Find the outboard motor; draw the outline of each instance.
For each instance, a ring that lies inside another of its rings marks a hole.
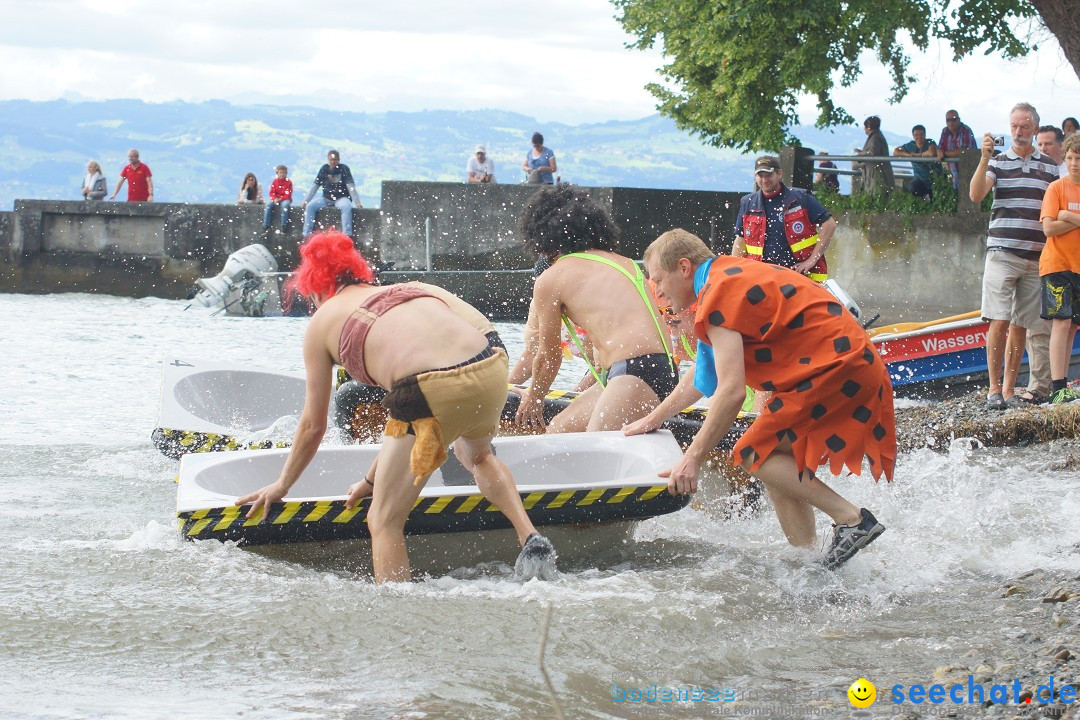
[[[862,318],[862,313],[860,307],[847,293],[839,284],[836,280],[830,278],[823,283],[824,287],[859,321],[863,328],[867,328],[879,319],[880,314],[876,314],[872,317],[864,322]]]
[[[223,305],[230,291],[247,278],[255,276],[259,273],[276,272],[278,267],[275,259],[268,249],[260,244],[251,244],[230,254],[222,271],[214,277],[202,278],[196,281],[196,292],[193,299],[204,307],[213,307]]]

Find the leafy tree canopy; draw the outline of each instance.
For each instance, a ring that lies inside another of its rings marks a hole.
[[[831,99],[834,86],[851,86],[860,75],[860,55],[871,50],[891,74],[888,102],[899,102],[917,79],[909,73],[910,49],[925,50],[931,37],[949,41],[957,61],[978,48],[1011,60],[1035,49],[1028,37],[1016,35],[1012,29],[1039,14],[1028,0],[788,0],[612,0],[624,29],[638,39],[629,46],[644,50],[658,44],[671,62],[660,69],[667,83],[646,86],[659,101],[658,108],[681,128],[695,132],[712,145],[751,150],[774,149],[799,142],[788,130],[798,124],[797,101],[804,93],[816,98],[818,113],[815,123],[820,128],[855,122],[851,115]],[[1076,0],[1036,0],[1040,3],[1071,3]]]

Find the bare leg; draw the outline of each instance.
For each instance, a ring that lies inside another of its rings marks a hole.
[[[817,535],[812,507],[829,515],[836,524],[858,524],[861,520],[860,509],[835,492],[809,471],[805,471],[800,478],[789,443],[785,442],[772,453],[753,474],[765,484],[782,528],[791,545],[806,547],[812,545]],[[752,459],[743,463],[744,469],[749,469]]]
[[[454,443],[454,450],[457,457],[472,474],[481,493],[503,513],[513,526],[518,538],[519,545],[524,545],[527,537],[536,531],[524,508],[512,476],[507,466],[491,452],[491,436],[480,440],[470,440],[461,436]]]
[[[642,418],[658,405],[660,401],[653,390],[641,379],[633,376],[623,375],[609,380],[594,408],[587,429],[589,431],[620,430],[626,425]]]
[[[1071,356],[1071,348],[1075,327],[1070,319],[1056,319],[1052,321],[1050,340],[1050,362],[1052,379],[1068,379],[1068,375]]]
[[[1006,341],[1009,325],[1009,321],[999,320],[991,320],[987,334],[987,343],[986,348],[989,377],[989,395],[1001,393]]]
[[[371,536],[374,573],[376,582],[381,584],[387,582],[407,582],[412,578],[404,535],[404,526],[408,516],[427,479],[418,484],[414,484],[410,468],[410,454],[415,440],[414,436],[406,435],[401,437],[385,438],[379,454],[375,474],[374,492],[367,516],[368,525]]]
[[[587,430],[588,423],[594,408],[604,389],[599,383],[593,385],[583,392],[553,419],[546,429],[546,433],[583,432]]]
[[[1026,342],[1027,330],[1013,322],[1009,327],[1006,348],[1004,355],[1004,367],[1002,392],[1003,396],[1006,400],[1013,395]]]

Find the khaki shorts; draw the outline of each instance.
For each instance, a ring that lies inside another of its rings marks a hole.
[[[1039,260],[1028,260],[1003,250],[990,250],[986,253],[982,291],[981,315],[984,320],[1008,321],[1021,327],[1029,329],[1039,327],[1040,323],[1042,283],[1039,274]]]

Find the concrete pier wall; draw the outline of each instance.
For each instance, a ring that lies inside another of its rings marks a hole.
[[[293,207],[286,232],[262,229],[263,206],[17,200],[13,212],[0,213],[0,292],[97,292],[130,296],[184,297],[197,278],[218,273],[230,253],[253,242],[267,245],[284,271],[296,267],[303,219],[300,207]],[[462,292],[468,300],[498,319],[523,319],[530,282],[520,271],[532,267],[533,259],[523,248],[515,226],[522,206],[539,187],[524,185],[481,185],[384,181],[381,209],[363,209],[352,214],[357,245],[375,261],[394,263],[395,270],[424,272],[426,278]],[[886,321],[926,319],[978,307],[986,215],[977,211],[944,216],[842,215],[829,254],[830,272],[868,312],[880,312]],[[740,194],[619,188],[583,188],[610,211],[624,232],[623,252],[637,258],[657,235],[674,227],[683,227],[703,237],[716,251],[729,251]],[[340,225],[339,211],[329,208],[319,215],[320,226]]]

